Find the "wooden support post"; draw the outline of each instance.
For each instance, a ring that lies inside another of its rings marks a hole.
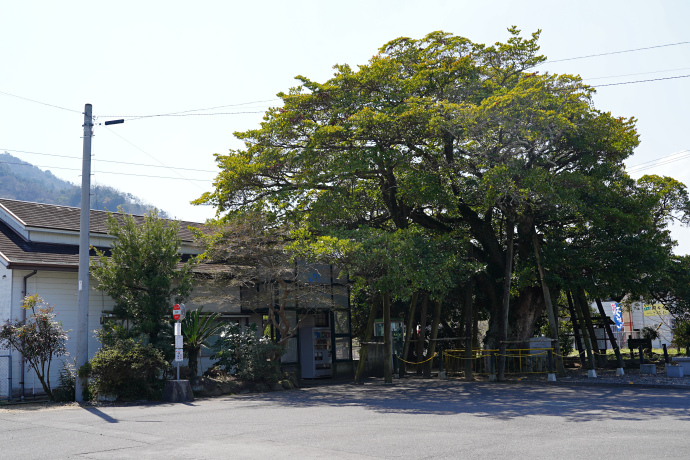
[[[381,298],[379,293],[377,291],[373,296],[371,309],[370,312],[365,333],[365,342],[360,347],[360,355],[358,364],[355,375],[354,383],[360,383],[363,372],[368,351],[368,345],[372,339],[375,320],[378,313]]]
[[[624,367],[619,347],[611,328],[609,322],[607,321],[608,317],[605,313],[603,305],[601,300],[598,296],[595,300],[597,304],[598,309],[604,323],[605,329],[615,353],[617,361],[617,367],[620,371]]]
[[[407,328],[405,332],[405,338],[403,354],[402,359],[409,360],[409,351],[414,323],[418,294],[416,291],[411,298],[409,307],[408,314]],[[400,362],[401,370],[401,376],[404,376],[405,372],[405,368],[406,364],[402,361]]]
[[[438,330],[440,319],[442,307],[442,300],[437,300],[436,303],[432,323],[432,327],[430,339],[429,351],[427,359],[434,356],[437,344]],[[424,371],[424,377],[429,378],[431,377],[431,373],[433,361],[432,359],[425,364]]]
[[[584,368],[587,364],[587,360],[585,352],[583,345],[581,330],[578,317],[575,310],[570,292],[567,290],[566,295],[569,309],[571,317],[571,321],[573,326],[573,330],[575,341],[576,346],[581,363]]]
[[[422,304],[422,308],[420,316],[420,332],[417,341],[415,349],[416,353],[416,362],[420,362],[423,361],[423,354],[425,342],[426,323],[427,317],[427,312],[429,296],[426,292],[423,295]],[[422,366],[416,364],[416,374],[421,376],[422,372]]]

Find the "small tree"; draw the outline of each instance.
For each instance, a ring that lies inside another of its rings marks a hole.
[[[53,358],[67,354],[66,345],[67,333],[59,322],[53,321],[56,315],[53,311],[53,307],[46,304],[38,294],[24,297],[22,308],[33,313],[25,320],[7,320],[0,329],[0,346],[4,347],[11,346],[18,350],[34,370],[46,394],[50,399],[54,399],[50,383],[50,369]]]
[[[269,319],[278,336],[278,345],[285,347],[289,338],[294,336],[299,326],[297,318],[291,319],[288,312],[292,304],[314,309],[331,307],[330,285],[320,283],[318,269],[322,264],[297,263],[290,245],[294,238],[290,225],[276,224],[266,214],[251,212],[227,216],[224,220],[209,224],[205,235],[197,234],[206,250],[202,257],[203,262],[224,267],[209,276],[209,283],[221,286],[245,288],[247,295],[240,299],[243,306],[258,311],[267,310]]]
[[[209,348],[208,339],[215,334],[222,328],[222,324],[218,320],[220,317],[220,313],[202,313],[203,307],[189,313],[182,322],[181,328],[184,339],[184,349],[188,356],[188,366],[192,371],[195,377],[198,373],[198,358],[202,347]]]
[[[98,260],[92,268],[92,274],[99,283],[98,287],[115,301],[114,313],[117,319],[129,320],[134,327],[134,332],[147,335],[150,343],[157,347],[162,339],[159,334],[169,327],[168,322],[171,306],[187,299],[192,291],[192,268],[194,263],[192,258],[180,266],[181,258],[180,254],[181,240],[178,234],[178,223],[158,218],[153,210],[144,216],[143,222],[137,221],[133,216],[125,214],[109,215],[107,223],[109,234],[117,239],[112,244],[109,257],[104,251],[98,251]]]

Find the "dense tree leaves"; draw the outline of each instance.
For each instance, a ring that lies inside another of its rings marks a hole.
[[[651,273],[647,266],[659,266],[672,245],[664,226],[669,220],[683,218],[682,185],[669,180],[645,180],[636,185],[625,172],[623,162],[639,143],[634,119],[617,117],[593,107],[593,90],[574,75],[539,74],[534,68],[546,59],[538,53],[538,32],[526,39],[513,27],[507,42],[487,46],[442,32],[434,32],[421,39],[400,38],[387,43],[367,63],[354,69],[346,65],[336,65],[334,77],[322,84],[300,76],[300,85],[280,95],[284,106],[268,110],[259,128],[235,134],[245,142],[245,148],[216,156],[220,170],[212,190],[196,202],[216,205],[220,216],[250,209],[264,212],[302,228],[323,248],[338,240],[341,250],[349,241],[363,256],[355,263],[354,255],[347,261],[381,285],[407,297],[418,289],[442,293],[464,282],[474,269],[469,263],[457,263],[471,242],[473,258],[484,269],[476,275],[476,301],[486,307],[492,317],[488,338],[496,344],[500,318],[513,303],[520,312],[542,307],[532,301],[537,280],[532,245],[534,231],[543,239],[545,279],[557,289],[585,284],[590,292],[642,292]],[[530,335],[530,324],[515,324],[524,318],[533,326],[535,314],[511,317],[514,329]],[[450,270],[459,274],[447,282],[442,274]],[[437,286],[419,280],[436,279]]]
[[[188,298],[192,289],[192,269],[195,263],[192,258],[181,264],[181,240],[178,234],[178,223],[158,218],[153,211],[145,216],[143,223],[138,223],[132,216],[125,214],[110,215],[107,222],[109,234],[114,237],[109,256],[98,250],[98,260],[91,266],[91,272],[98,283],[97,287],[115,300],[114,313],[118,319],[128,320],[135,327],[137,332],[147,335],[151,344],[157,345],[161,331],[165,329],[169,321],[173,304],[182,302]]]

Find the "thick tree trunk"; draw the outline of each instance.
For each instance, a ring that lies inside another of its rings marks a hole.
[[[509,314],[511,329],[510,340],[521,342],[525,342],[534,335],[536,322],[545,310],[545,304],[542,289],[536,286],[529,286],[521,289]]]
[[[416,362],[420,362],[423,361],[423,354],[425,342],[426,322],[427,318],[427,314],[429,295],[425,292],[423,296],[422,303],[422,309],[420,315],[420,332],[417,341],[415,349],[416,353]],[[422,372],[422,366],[416,364],[416,374],[421,376]]]
[[[438,300],[436,303],[432,322],[432,326],[430,340],[429,351],[427,359],[433,357],[437,346],[438,330],[439,326],[442,307],[442,300]],[[431,373],[433,361],[432,359],[425,364],[424,369],[424,377],[429,378],[431,377]]]
[[[506,351],[508,335],[508,324],[510,297],[510,292],[512,272],[512,265],[514,246],[514,222],[510,219],[506,219],[506,256],[504,277],[503,290],[503,296],[501,308],[501,314],[499,340],[498,379],[500,381],[505,380]]]
[[[372,339],[375,320],[378,313],[381,300],[380,294],[377,291],[373,296],[371,308],[364,337],[364,342],[360,347],[360,356],[354,379],[354,383],[360,383],[364,368],[367,356],[369,343]]]
[[[558,328],[557,315],[553,305],[549,289],[546,283],[544,270],[541,264],[541,261],[539,239],[535,228],[533,235],[533,242],[536,261],[542,287],[543,295],[547,311],[550,328],[550,332],[556,356],[557,369],[560,376],[565,376],[565,369],[561,352],[558,334]]]
[[[390,313],[390,294],[388,290],[383,293],[383,317],[384,339],[384,382],[388,384],[392,384],[393,378],[392,346],[391,316]]]

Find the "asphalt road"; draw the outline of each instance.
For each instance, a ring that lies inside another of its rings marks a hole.
[[[0,409],[0,459],[86,458],[209,458],[315,459],[338,458],[358,459],[403,458],[427,459],[456,458],[547,458],[551,459],[586,458],[627,459],[690,458],[690,391],[617,387],[579,387],[496,384],[430,380],[404,380],[388,386],[377,383],[356,386],[348,384],[306,388],[298,390],[207,399],[185,404],[161,404],[121,407],[68,407],[40,410]]]

